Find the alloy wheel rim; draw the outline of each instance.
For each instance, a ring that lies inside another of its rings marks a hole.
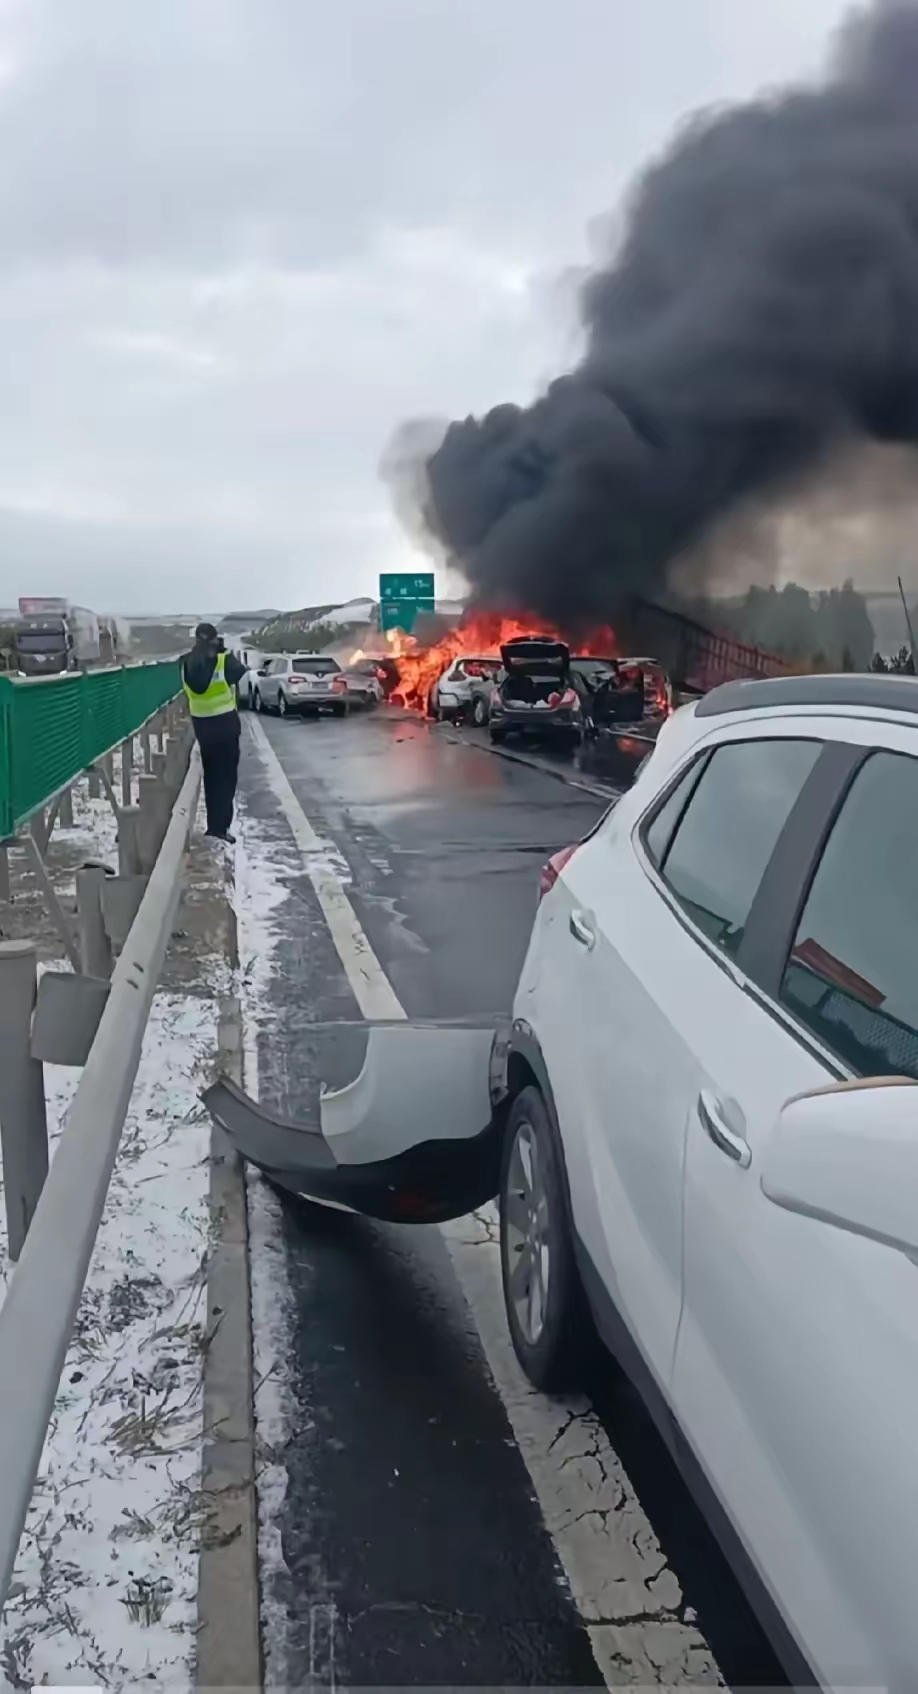
[[[550,1225],[548,1197],[544,1181],[543,1162],[535,1130],[525,1119],[517,1128],[509,1161],[505,1212],[509,1295],[521,1332],[529,1345],[537,1345],[544,1329],[551,1267]]]

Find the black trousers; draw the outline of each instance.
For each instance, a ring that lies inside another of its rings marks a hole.
[[[237,783],[240,748],[240,728],[237,713],[232,713],[209,719],[195,720],[194,726],[201,753],[203,772],[203,781],[208,833],[221,836],[229,831],[232,824]]]

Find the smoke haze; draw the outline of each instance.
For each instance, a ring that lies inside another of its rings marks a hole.
[[[426,476],[411,486],[434,536],[461,565],[478,602],[503,609],[528,609],[563,624],[603,620],[629,592],[653,596],[665,586],[674,563],[694,581],[720,578],[729,536],[744,536],[755,574],[779,575],[790,532],[777,521],[789,498],[821,471],[813,513],[844,490],[835,468],[863,442],[918,443],[918,4],[897,0],[853,16],[836,44],[831,74],[823,84],[694,120],[638,186],[619,253],[582,290],[585,358],[529,409],[509,404],[450,426],[440,446],[426,445]],[[887,477],[909,507],[914,461],[901,451]],[[862,487],[873,488],[882,456],[867,457]]]

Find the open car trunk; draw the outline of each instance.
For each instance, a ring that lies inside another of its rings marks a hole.
[[[526,673],[512,674],[505,679],[501,689],[501,695],[504,702],[509,708],[523,708],[554,707],[559,705],[565,690],[565,683],[556,676],[542,676]]]
[[[224,1077],[203,1092],[206,1105],[237,1151],[283,1188],[305,1198],[344,1207],[382,1221],[432,1223],[463,1216],[497,1195],[506,1094],[507,1023],[486,1020],[455,1023],[411,1022],[314,1026],[320,1038],[345,1033],[363,1045],[363,1058],[351,1079],[339,1088],[322,1091],[310,1121],[291,1122],[257,1103]]]
[[[565,644],[549,638],[521,637],[503,644],[500,655],[507,674],[500,688],[502,700],[510,708],[544,707],[558,705],[569,681],[570,653]]]

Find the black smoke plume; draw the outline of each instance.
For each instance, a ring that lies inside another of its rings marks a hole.
[[[918,442],[918,4],[895,0],[852,18],[839,39],[831,75],[823,84],[695,120],[640,185],[616,262],[590,279],[581,298],[587,348],[581,364],[529,408],[501,405],[482,419],[454,423],[427,463],[430,526],[463,567],[477,601],[504,609],[525,608],[564,624],[605,618],[631,592],[653,597],[665,585],[668,564],[740,503],[809,472],[839,444],[855,438]]]

